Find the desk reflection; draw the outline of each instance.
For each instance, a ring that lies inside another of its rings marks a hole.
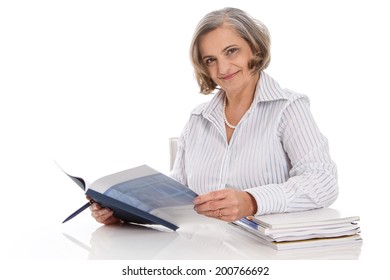
[[[228,259],[265,259],[269,260],[282,259],[299,259],[303,260],[314,259],[358,259],[361,252],[361,244],[342,245],[279,251],[259,243],[255,239],[237,234],[228,224],[217,220],[209,219],[200,223],[193,222],[184,225],[175,232],[157,230],[153,228],[128,224],[111,226],[101,226],[92,234],[89,245],[80,242],[68,234],[64,234],[72,243],[88,251],[88,259],[121,260],[135,259],[140,260],[148,260],[155,259],[166,260],[179,259],[183,260]]]

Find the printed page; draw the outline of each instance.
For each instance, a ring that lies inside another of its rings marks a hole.
[[[192,205],[192,200],[197,196],[192,190],[169,177],[163,174],[156,172],[148,167],[144,166],[140,168],[137,168],[136,172],[126,172],[120,176],[115,176],[115,179],[105,180],[104,184],[94,185],[93,189],[95,190],[104,191],[104,194],[110,197],[149,213],[154,210],[159,209],[177,207],[188,205]],[[108,185],[113,183],[110,188]]]
[[[140,178],[154,174],[158,174],[159,172],[153,169],[146,165],[141,166],[129,169],[119,172],[108,175],[101,178],[92,183],[88,188],[89,188],[101,193],[105,193],[111,187],[126,181],[132,180]]]

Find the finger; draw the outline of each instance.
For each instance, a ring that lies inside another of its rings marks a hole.
[[[195,206],[195,209],[197,213],[205,216],[231,222],[236,220],[238,219],[239,209],[236,207],[223,207],[218,209],[212,210],[205,210],[203,211],[199,210],[199,207]]]
[[[227,196],[222,196],[222,198],[208,201],[207,201],[203,203],[197,204],[196,203],[194,207],[196,211],[204,212],[209,211],[220,209],[229,208],[238,206],[238,201],[234,196],[230,196],[226,195],[228,192],[224,192],[226,193],[222,194]]]
[[[234,220],[233,217],[229,215],[225,215],[223,211],[226,211],[223,209],[217,209],[219,210],[210,211],[206,211],[198,214],[201,214],[207,217],[216,219],[224,221],[232,221]]]
[[[94,211],[93,213],[93,217],[99,222],[103,223],[106,220],[113,216],[113,212],[111,210],[107,209],[103,209],[103,210]]]
[[[101,206],[95,203],[94,203],[90,205],[89,209],[92,211],[96,211],[102,208],[101,207]]]
[[[223,221],[230,222],[234,221],[236,220],[234,215],[231,215],[227,209],[221,209],[213,212],[213,218],[215,218]]]
[[[89,207],[91,211],[94,211],[99,210],[104,208],[99,204],[97,203],[92,203],[90,207]]]
[[[204,212],[216,210],[222,208],[220,205],[222,204],[218,201],[209,201],[211,202],[206,202],[202,204],[195,205],[194,208],[197,212]]]
[[[219,200],[224,198],[227,196],[228,190],[224,189],[223,190],[219,190],[210,192],[203,195],[197,196],[193,201],[193,202],[195,205],[202,204],[209,201],[215,200]]]
[[[112,215],[104,215],[99,217],[95,220],[98,221],[99,223],[103,223],[105,224],[114,218]]]
[[[215,218],[219,217],[219,215],[218,210],[214,210],[216,211],[211,211],[197,212],[197,213],[211,218]]]
[[[113,212],[108,208],[102,208],[95,210],[91,211],[91,215],[95,218],[105,215],[110,212]]]
[[[110,217],[104,221],[102,223],[106,225],[115,224],[117,224],[124,223],[124,222],[114,216],[112,216]]]
[[[217,219],[222,219],[223,217],[222,210],[220,209],[217,210],[213,212],[215,213],[213,213]]]
[[[216,210],[200,211],[196,211],[197,213],[205,216],[214,218],[218,218],[223,215],[222,213],[222,209],[216,209]]]

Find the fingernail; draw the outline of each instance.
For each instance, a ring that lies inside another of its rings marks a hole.
[[[198,202],[199,204],[200,200],[199,198],[195,198],[193,201],[193,203],[197,204]]]

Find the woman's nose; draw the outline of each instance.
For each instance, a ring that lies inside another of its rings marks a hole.
[[[218,62],[218,73],[221,77],[222,76],[229,73],[230,65],[230,63],[225,59],[219,59]]]

